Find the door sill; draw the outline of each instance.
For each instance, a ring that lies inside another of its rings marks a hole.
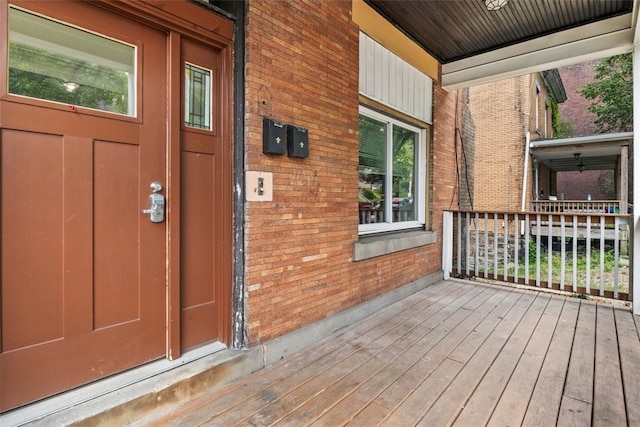
[[[124,391],[141,382],[161,375],[206,357],[227,349],[226,345],[215,342],[186,352],[178,359],[171,361],[167,359],[158,360],[103,379],[25,406],[0,415],[0,426],[17,426],[43,419],[81,405],[85,405],[111,394],[127,394],[129,398],[135,398],[135,396]]]

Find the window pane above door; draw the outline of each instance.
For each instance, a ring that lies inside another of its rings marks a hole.
[[[136,47],[131,45],[15,8],[11,7],[9,11],[9,64],[8,93],[18,95],[131,116],[136,116]]]

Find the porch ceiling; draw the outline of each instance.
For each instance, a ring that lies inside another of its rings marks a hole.
[[[530,143],[531,156],[538,161],[545,164],[551,169],[558,172],[577,171],[578,164],[582,163],[585,170],[615,170],[617,159],[621,152],[621,147],[631,145],[633,140],[633,132],[611,134],[601,134],[582,137],[545,140],[535,140]],[[575,154],[580,154],[577,160]]]
[[[464,0],[450,1],[434,0],[412,1],[384,0],[364,0],[437,59],[442,65],[442,87],[450,90],[514,76],[526,74],[631,51],[634,41],[638,0],[512,0],[502,9],[493,12],[487,11],[483,0]]]

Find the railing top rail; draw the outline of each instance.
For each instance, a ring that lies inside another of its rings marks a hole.
[[[570,217],[574,216],[581,217],[592,217],[597,216],[612,217],[629,218],[634,215],[630,214],[597,212],[552,212],[530,211],[513,211],[491,210],[477,210],[455,209],[445,209],[444,212],[462,213],[479,214],[484,215],[485,213],[491,215],[497,214],[502,216],[507,215],[511,216],[518,215],[527,215],[533,216],[537,215],[548,216],[561,216]]]
[[[618,200],[598,200],[576,199],[566,199],[564,200],[533,200],[530,202],[535,203],[619,203],[622,201]]]

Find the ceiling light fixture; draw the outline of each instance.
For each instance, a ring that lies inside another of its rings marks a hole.
[[[580,164],[578,164],[577,168],[580,173],[582,173],[585,169],[586,168],[582,161],[581,160]]]
[[[485,5],[488,10],[491,11],[496,11],[504,7],[508,2],[508,0],[484,0]]]

